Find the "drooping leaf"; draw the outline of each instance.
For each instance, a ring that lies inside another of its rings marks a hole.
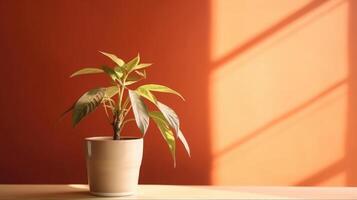
[[[102,101],[105,95],[106,88],[97,88],[89,91],[83,94],[78,100],[74,106],[73,110],[72,119],[72,125],[75,126],[86,116],[97,108],[97,107]]]
[[[191,157],[190,150],[188,143],[181,130],[179,128],[179,133],[178,131],[177,136],[180,140],[184,146],[184,147],[186,151],[189,156],[190,157]]]
[[[118,94],[119,90],[117,86],[109,86],[111,87],[107,87],[105,92],[105,96],[109,98],[111,98],[115,95]]]
[[[129,90],[129,96],[131,103],[134,115],[135,120],[137,125],[143,134],[145,134],[148,128],[149,124],[149,117],[146,105],[144,103],[141,98],[135,91],[131,90]]]
[[[136,89],[137,93],[138,94],[143,97],[147,99],[156,105],[162,113],[170,125],[175,131],[178,135],[179,131],[179,128],[180,124],[179,119],[175,111],[166,105],[158,101],[157,100],[157,99],[150,91],[145,88],[142,88],[140,87]]]
[[[174,129],[177,134],[179,131],[180,124],[179,119],[177,115],[174,110],[169,107],[166,105],[158,101],[157,100],[157,104],[156,104],[158,108],[164,116],[165,118],[168,122],[170,126]]]
[[[177,115],[172,109],[158,101],[157,100],[157,105],[159,109],[161,112],[161,114],[170,126],[175,130],[177,138],[179,138],[182,143],[183,144],[185,149],[189,156],[191,156],[190,153],[190,149],[186,139],[180,129],[179,124],[179,119]]]
[[[121,59],[116,56],[116,55],[100,51],[99,52],[108,57],[118,65],[121,66],[122,66],[126,63]]]
[[[140,60],[140,56],[138,53],[138,55],[127,63],[126,63],[124,67],[125,67],[126,71],[129,73],[133,70],[134,70],[135,67],[139,64]]]
[[[120,78],[116,72],[111,68],[106,66],[103,66],[102,68],[104,72],[110,76],[113,81],[118,80]]]
[[[105,72],[101,69],[97,68],[85,68],[81,69],[72,74],[70,77],[71,78],[75,76],[89,74],[94,74],[101,73]]]
[[[149,115],[154,121],[161,133],[168,145],[170,151],[173,158],[174,164],[175,167],[176,165],[176,161],[175,154],[176,148],[175,139],[174,135],[167,122],[164,116],[159,112],[155,111],[153,112],[149,112]]]
[[[184,100],[183,96],[181,94],[174,90],[166,86],[161,85],[157,84],[145,84],[147,85],[143,85],[137,88],[139,89],[136,90],[147,90],[157,92],[169,93],[177,95],[183,99]]]

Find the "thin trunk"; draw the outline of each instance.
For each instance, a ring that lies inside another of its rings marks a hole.
[[[113,140],[120,140],[120,124],[119,113],[117,113],[114,118],[113,125],[113,130],[114,134],[113,136]]]

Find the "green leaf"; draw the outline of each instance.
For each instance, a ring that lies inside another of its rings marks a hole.
[[[137,90],[145,90],[157,92],[169,93],[177,95],[183,99],[184,100],[183,96],[176,91],[168,87],[162,85],[154,84],[148,84],[140,86]]]
[[[177,115],[174,110],[169,107],[166,105],[158,101],[157,102],[156,104],[159,109],[163,115],[170,125],[175,131],[177,133],[179,132],[179,128],[180,124],[179,119]]]
[[[101,69],[97,68],[85,68],[81,69],[72,74],[70,77],[71,78],[75,76],[89,74],[94,74],[101,73],[105,72]]]
[[[139,95],[147,99],[156,105],[165,117],[168,122],[173,129],[174,127],[175,132],[178,133],[179,131],[179,119],[175,111],[166,105],[158,101],[157,100],[155,96],[148,90],[140,87],[136,90]]]
[[[117,86],[110,86],[112,87],[107,87],[105,92],[105,96],[109,98],[111,98],[119,92],[119,90]]]
[[[125,82],[125,84],[126,86],[131,85],[137,82],[146,78],[146,74],[144,70],[144,72],[134,71],[136,72],[135,74],[133,73],[128,76]]]
[[[108,57],[118,65],[121,66],[122,66],[126,63],[121,59],[116,56],[116,55],[100,51],[99,52]]]
[[[121,78],[125,73],[125,69],[123,67],[117,66],[113,68],[115,69],[114,70],[118,76],[119,77]]]
[[[129,96],[131,103],[134,115],[135,120],[137,125],[143,134],[145,134],[148,128],[149,124],[149,117],[146,105],[144,103],[141,98],[135,91],[131,90],[129,90]]]
[[[159,109],[168,123],[175,131],[178,138],[180,139],[184,146],[184,147],[190,157],[190,149],[188,144],[181,130],[180,129],[180,124],[179,119],[175,111],[166,105],[158,101],[157,100],[155,96],[145,87],[140,87],[135,91],[141,96],[147,99],[156,105]]]
[[[175,111],[166,105],[158,101],[157,102],[157,106],[161,112],[163,116],[167,121],[170,126],[175,130],[177,136],[181,141],[184,146],[185,149],[189,156],[191,156],[190,153],[190,149],[186,139],[183,134],[179,127],[180,125],[179,119]]]
[[[168,145],[170,151],[173,158],[174,164],[175,167],[176,165],[176,161],[175,154],[176,148],[175,139],[174,135],[167,122],[165,118],[162,114],[162,113],[156,111],[154,112],[149,112],[149,115],[154,121]]]
[[[116,72],[111,68],[106,66],[103,66],[102,68],[104,72],[110,76],[113,81],[120,79],[120,78]]]
[[[102,101],[105,95],[106,88],[97,88],[97,89],[93,89],[83,94],[78,100],[74,106],[73,111],[72,118],[72,122],[73,126],[75,126],[86,116],[91,112],[95,110],[95,109]]]
[[[140,87],[136,89],[137,93],[141,96],[147,99],[156,105],[157,104],[157,100],[155,96],[149,91],[151,90],[147,90],[144,88],[140,88]]]
[[[136,57],[131,60],[124,66],[127,72],[129,73],[134,70],[134,68],[138,65],[140,61],[140,58],[139,53]]]

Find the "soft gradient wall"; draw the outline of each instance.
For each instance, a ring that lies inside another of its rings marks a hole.
[[[354,35],[351,29],[356,25],[352,10],[355,6],[353,1],[337,0],[330,1],[318,0],[292,1],[277,0],[263,1],[212,1],[211,52],[210,97],[212,156],[212,184],[265,185],[356,185],[355,150],[355,114],[354,101],[355,88],[352,84],[355,80],[353,61],[355,55],[351,39]]]
[[[309,0],[297,1],[275,0],[147,1],[11,1],[0,1],[0,35],[1,79],[2,91],[0,119],[0,156],[0,183],[86,183],[85,164],[83,154],[83,138],[98,135],[111,135],[111,130],[101,108],[86,119],[75,129],[71,129],[69,117],[57,124],[58,116],[81,94],[94,86],[110,84],[105,76],[92,76],[69,79],[69,75],[79,67],[111,63],[97,51],[109,51],[129,60],[139,52],[143,61],[155,63],[148,72],[150,82],[161,83],[176,89],[186,97],[186,103],[176,98],[164,95],[159,97],[176,109],[181,118],[183,130],[192,149],[192,159],[187,158],[182,146],[178,147],[177,169],[173,168],[168,148],[155,128],[151,127],[145,139],[144,158],[141,173],[140,183],[185,184],[285,185],[357,185],[357,161],[353,156],[356,152],[357,107],[356,102],[357,86],[355,37],[357,27],[356,2],[346,0]],[[134,135],[139,131],[133,126],[129,126],[125,132]]]
[[[174,108],[182,119],[182,128],[192,149],[192,160],[187,157],[181,145],[177,149],[177,168],[173,169],[173,163],[167,145],[155,126],[151,126],[145,138],[145,150],[141,174],[141,183],[210,184],[210,153],[208,89],[209,35],[210,10],[208,1],[116,1],[75,1],[71,0],[59,1],[0,1],[0,41],[2,97],[0,101],[3,106],[0,115],[0,154],[2,158],[0,162],[0,183],[75,183],[86,182],[86,176],[83,146],[85,136],[111,135],[112,131],[101,108],[86,119],[74,129],[71,128],[70,117],[56,125],[59,115],[84,92],[93,87],[111,85],[106,76],[92,76],[69,79],[69,75],[79,68],[86,66],[95,66],[112,63],[97,50],[111,52],[126,59],[134,58],[139,51],[143,62],[155,63],[148,72],[149,83],[160,83],[176,89],[187,99],[185,103],[175,96],[161,95],[162,101]],[[126,129],[127,135],[134,135],[140,131],[133,126]]]

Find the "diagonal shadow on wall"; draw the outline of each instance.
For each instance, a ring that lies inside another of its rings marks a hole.
[[[344,79],[334,84],[302,103],[298,106],[292,109],[278,117],[274,119],[273,119],[264,125],[247,134],[246,136],[240,139],[229,145],[220,151],[216,153],[214,153],[213,157],[219,157],[250,141],[261,134],[265,131],[275,126],[294,115],[302,111],[307,108],[314,103],[318,101],[322,98],[326,96],[338,88],[342,86],[347,83],[348,79]]]
[[[245,52],[256,45],[264,41],[280,31],[292,23],[298,20],[310,12],[319,7],[325,3],[329,1],[326,0],[314,0],[312,1],[288,16],[271,26],[267,29],[261,32],[245,42],[241,45],[237,47],[233,50],[217,60],[212,63],[213,68],[217,68],[221,66]]]

